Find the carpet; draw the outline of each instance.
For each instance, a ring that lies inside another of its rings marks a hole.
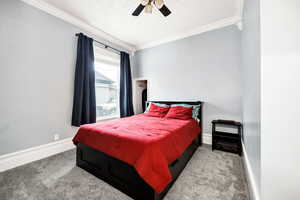
[[[0,173],[0,199],[3,200],[132,200],[128,196],[124,194],[75,165],[75,150],[72,150],[41,160],[13,169]],[[210,146],[204,145],[198,149],[176,182],[163,200],[248,200],[248,195],[247,184],[241,158],[236,155],[219,151],[212,152]]]

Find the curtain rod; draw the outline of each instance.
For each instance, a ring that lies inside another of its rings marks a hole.
[[[116,53],[120,55],[121,51],[115,48],[105,44],[96,40],[92,38],[94,42],[98,43],[104,46],[105,49],[109,49],[107,48],[114,50],[115,52]],[[79,36],[80,33],[76,33],[75,36]]]

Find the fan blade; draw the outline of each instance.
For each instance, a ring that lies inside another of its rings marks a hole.
[[[145,6],[146,5],[140,4],[135,10],[132,14],[134,16],[139,16],[142,11],[144,10]]]
[[[171,14],[171,11],[168,9],[169,8],[164,5],[158,10],[166,17]]]

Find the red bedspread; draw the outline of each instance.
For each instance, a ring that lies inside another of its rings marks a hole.
[[[98,123],[85,125],[81,126],[73,141],[75,143],[82,143],[107,154],[131,165],[134,166],[139,175],[158,193],[162,192],[167,185],[172,179],[168,166],[170,164],[178,158],[192,142],[200,132],[200,128],[198,124],[195,120],[183,120],[153,117],[149,117],[144,114],[140,114],[135,116]]]

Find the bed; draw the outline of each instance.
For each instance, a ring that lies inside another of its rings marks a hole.
[[[202,143],[202,102],[153,101],[149,103],[157,103],[171,105],[176,104],[201,105],[198,114],[199,122],[192,120],[171,120],[148,117],[142,114],[119,120],[112,121],[105,123],[82,126],[73,140],[77,147],[76,160],[76,164],[80,167],[111,185],[136,200],[162,200],[176,180],[196,150]],[[195,122],[200,129],[195,129]],[[151,128],[155,123],[155,129]],[[195,134],[195,130],[200,133]]]

